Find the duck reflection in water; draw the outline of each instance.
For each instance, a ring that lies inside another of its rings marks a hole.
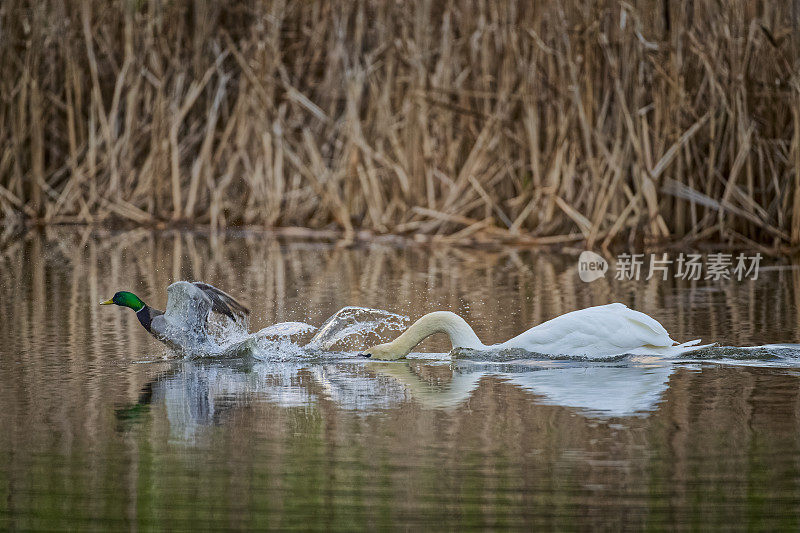
[[[154,404],[163,405],[169,425],[170,439],[188,444],[196,442],[206,426],[225,424],[231,411],[261,401],[284,408],[313,407],[323,400],[333,402],[338,409],[371,412],[397,408],[413,402],[426,409],[455,409],[471,399],[483,379],[495,379],[528,392],[532,403],[568,408],[587,418],[608,418],[646,416],[655,409],[667,388],[675,366],[642,359],[599,364],[534,360],[488,366],[484,363],[462,360],[452,362],[413,360],[404,363],[356,362],[339,357],[323,356],[314,360],[265,362],[247,361],[204,362],[188,361],[175,362],[172,369],[159,375],[144,387],[137,403],[116,411],[122,427],[128,427]]]

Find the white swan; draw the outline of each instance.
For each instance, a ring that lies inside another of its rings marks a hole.
[[[518,349],[547,355],[568,356],[581,356],[591,358],[606,358],[624,354],[643,355],[675,356],[711,345],[699,346],[700,338],[678,345],[658,321],[645,314],[631,309],[619,302],[570,312],[538,325],[504,343],[488,346],[484,345],[466,321],[455,313],[444,311],[432,312],[421,317],[394,341],[369,348],[362,355],[381,360],[393,360],[403,358],[424,339],[436,333],[447,333],[454,349],[490,350]]]

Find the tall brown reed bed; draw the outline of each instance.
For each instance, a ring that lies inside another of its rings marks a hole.
[[[783,247],[800,244],[800,87],[796,66],[800,57],[800,2],[738,0],[512,1],[169,2],[143,0],[78,2],[6,0],[0,4],[0,214],[6,222],[31,217],[45,222],[184,221],[221,226],[253,224],[271,226],[339,227],[349,236],[358,228],[382,232],[433,234],[453,239],[476,238],[549,242],[588,240],[592,246],[617,240],[720,240]]]

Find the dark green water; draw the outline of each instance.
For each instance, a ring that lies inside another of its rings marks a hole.
[[[773,264],[754,281],[579,281],[575,271],[576,256],[509,250],[498,252],[436,248],[400,249],[382,246],[348,249],[305,243],[282,243],[258,234],[211,239],[201,235],[138,232],[113,234],[64,231],[29,235],[0,248],[0,529],[387,529],[711,529],[800,529],[800,358],[791,353],[677,362],[641,358],[599,363],[526,359],[502,362],[433,356],[383,364],[338,354],[309,357],[286,348],[259,360],[189,361],[174,358],[146,334],[131,311],[96,305],[120,289],[130,289],[152,305],[164,307],[166,285],[178,279],[203,279],[244,298],[253,310],[253,330],[276,322],[298,320],[318,325],[344,305],[370,306],[413,316],[443,308],[463,314],[486,342],[502,341],[544,320],[586,306],[618,301],[657,317],[677,340],[702,339],[735,346],[798,342],[799,271],[786,264]],[[446,342],[439,338],[421,345],[425,352],[442,352]]]

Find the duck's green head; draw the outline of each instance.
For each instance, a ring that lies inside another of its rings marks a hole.
[[[145,306],[145,303],[133,293],[125,291],[115,293],[112,299],[100,303],[100,305],[109,305],[114,304],[119,306],[128,307],[137,312]]]

